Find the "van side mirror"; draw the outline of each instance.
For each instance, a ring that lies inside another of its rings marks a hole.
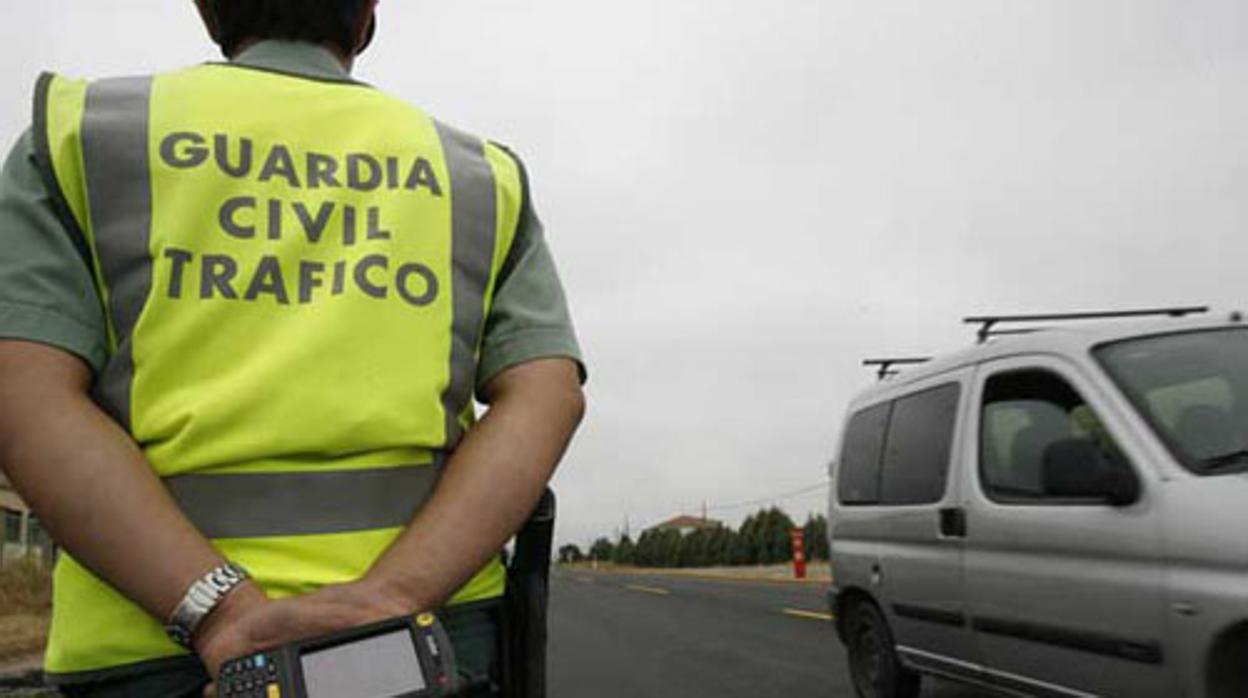
[[[1116,507],[1128,506],[1138,502],[1140,494],[1139,481],[1128,466],[1107,455],[1102,448],[1089,438],[1070,438],[1054,442],[1045,448],[1042,461],[1042,478],[1046,497],[1099,500]]]

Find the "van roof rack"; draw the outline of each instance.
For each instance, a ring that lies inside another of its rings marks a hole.
[[[1114,311],[1102,311],[1063,313],[985,316],[975,316],[964,318],[964,323],[981,325],[977,333],[979,343],[984,343],[994,336],[1025,334],[1039,331],[1047,328],[1015,328],[999,329],[998,325],[1005,323],[1059,322],[1161,316],[1180,318],[1189,315],[1207,313],[1211,309],[1207,306],[1187,306],[1183,307],[1158,308]]]
[[[864,360],[862,365],[868,367],[874,367],[878,368],[877,375],[881,382],[893,376],[898,375],[899,371],[894,369],[895,366],[924,364],[932,360],[931,357],[902,357],[900,358],[884,358],[868,359]]]

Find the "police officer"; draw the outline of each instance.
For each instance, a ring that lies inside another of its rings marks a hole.
[[[503,593],[505,576],[497,553],[532,510],[581,417],[583,368],[562,293],[519,160],[499,145],[478,139],[349,76],[354,58],[373,36],[376,0],[199,0],[206,26],[229,60],[147,77],[85,82],[49,74],[38,80],[32,129],[21,137],[0,174],[0,464],[66,553],[58,560],[46,671],[67,695],[186,696],[198,694],[225,660],[252,651],[425,609],[459,608],[448,627],[473,695],[498,691],[497,624],[490,604]],[[478,422],[473,397],[487,406]]]

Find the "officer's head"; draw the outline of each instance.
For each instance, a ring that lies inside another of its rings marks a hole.
[[[363,51],[371,40],[375,27],[375,11],[377,0],[195,0],[209,33],[227,57],[232,57],[255,41],[266,39],[282,39],[310,42],[332,48],[346,63]]]

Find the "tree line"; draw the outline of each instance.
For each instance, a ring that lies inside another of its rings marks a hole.
[[[680,568],[764,565],[785,563],[793,559],[790,531],[796,527],[790,516],[777,507],[761,510],[745,519],[737,529],[721,525],[683,534],[675,529],[652,528],[644,531],[635,542],[627,533],[615,541],[603,536],[594,541],[586,552],[573,543],[559,548],[559,561],[565,564],[591,560],[631,566],[661,568]],[[827,561],[829,557],[826,516],[810,515],[803,526],[806,559]]]

